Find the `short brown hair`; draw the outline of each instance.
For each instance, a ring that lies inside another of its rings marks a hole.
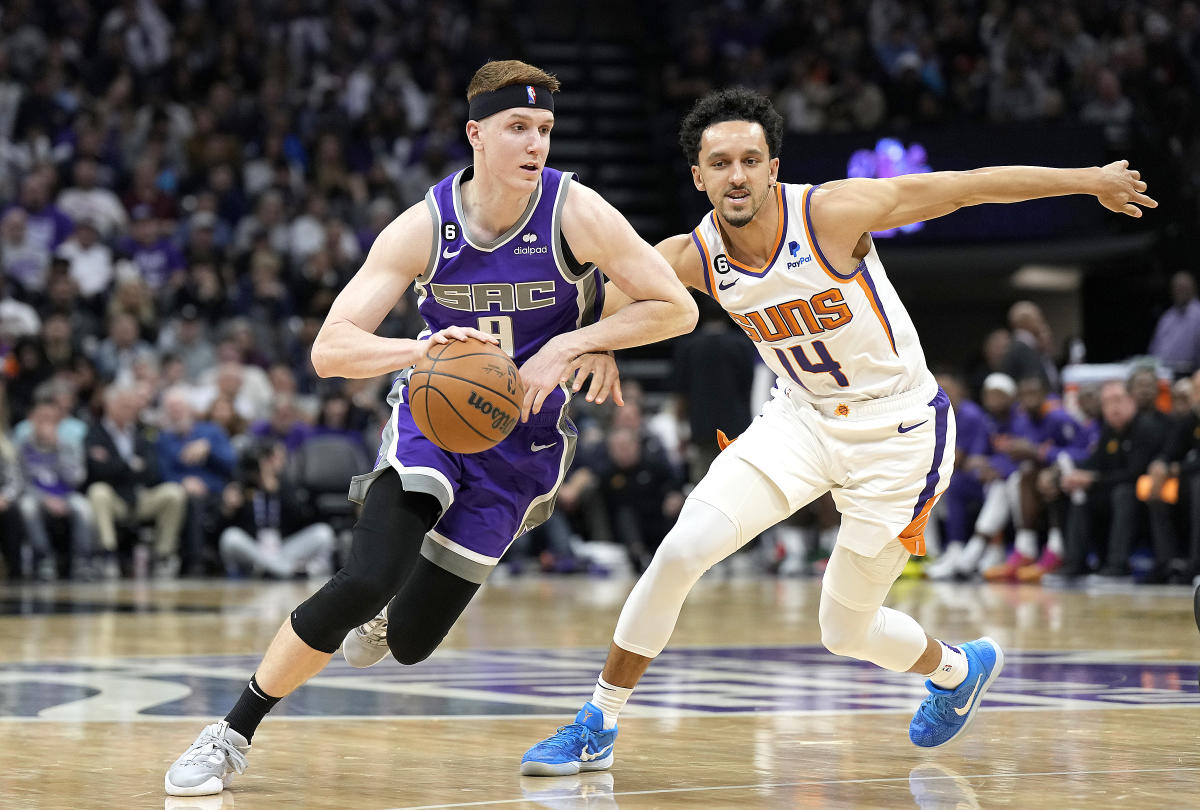
[[[483,93],[491,92],[511,85],[526,84],[542,86],[548,88],[552,93],[558,91],[560,86],[556,77],[536,67],[518,60],[488,61],[476,71],[468,86],[466,95],[468,102]]]

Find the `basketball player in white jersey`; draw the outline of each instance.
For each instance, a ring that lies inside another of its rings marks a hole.
[[[909,739],[920,747],[947,744],[971,724],[982,697],[1003,668],[1003,651],[989,638],[952,647],[929,636],[914,619],[882,603],[911,554],[924,554],[923,529],[931,508],[948,484],[953,465],[954,423],[950,403],[929,372],[914,326],[885,273],[869,234],[945,215],[965,205],[1014,202],[1070,194],[1094,194],[1107,209],[1139,218],[1139,206],[1156,207],[1139,175],[1124,160],[1101,168],[1063,169],[1018,166],[912,175],[886,179],[849,179],[814,187],[777,182],[782,121],[767,98],[744,89],[718,91],[700,100],[682,122],[680,139],[697,185],[715,207],[692,233],[670,237],[658,246],[684,284],[711,295],[746,333],[779,379],[772,398],[749,428],[720,454],[686,502],[679,518],[625,603],[595,694],[572,723],[529,750],[521,763],[524,775],[558,775],[611,767],[618,713],[654,657],[665,647],[690,588],[708,568],[807,503],[831,490],[842,517],[839,535],[822,582],[819,619],[823,643],[831,652],[872,662],[889,670],[924,675],[929,693],[912,720]],[[605,309],[616,312],[622,302],[614,294]]]

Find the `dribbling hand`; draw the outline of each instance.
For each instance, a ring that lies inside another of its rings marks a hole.
[[[1118,213],[1123,213],[1131,217],[1140,218],[1144,213],[1139,205],[1145,208],[1155,208],[1159,205],[1156,200],[1146,195],[1147,185],[1141,178],[1140,172],[1129,168],[1129,160],[1119,160],[1104,166],[1101,170],[1102,180],[1100,189],[1096,193],[1096,197],[1105,208]]]
[[[428,340],[424,341],[426,353],[432,345],[447,344],[452,340],[467,341],[474,339],[493,344],[498,345],[499,341],[496,336],[471,327],[451,326],[432,334]]]

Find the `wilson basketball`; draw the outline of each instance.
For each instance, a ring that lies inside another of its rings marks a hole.
[[[434,345],[416,365],[409,379],[407,400],[415,423],[425,436],[445,450],[457,453],[476,453],[493,447],[509,435],[519,420],[524,393],[524,388],[512,359],[497,346],[477,340],[452,340],[446,344]]]

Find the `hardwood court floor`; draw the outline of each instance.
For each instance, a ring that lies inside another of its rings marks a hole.
[[[714,571],[691,595],[670,649],[657,661],[622,718],[613,771],[552,779],[520,778],[517,765],[525,748],[569,719],[590,691],[630,580],[520,578],[490,583],[436,656],[412,669],[387,661],[369,670],[351,670],[337,655],[328,670],[275,709],[256,735],[248,769],[223,795],[191,800],[164,797],[163,772],[206,723],[225,714],[282,618],[319,583],[202,582],[0,587],[0,808],[351,809],[470,807],[642,810],[646,808],[1141,808],[1200,807],[1200,701],[1196,680],[1200,649],[1188,589],[1134,588],[1059,590],[901,581],[889,603],[913,614],[933,633],[954,641],[990,634],[1005,647],[1009,662],[970,733],[948,749],[924,752],[907,741],[907,723],[923,692],[920,680],[831,656],[820,649],[816,617],[819,588],[814,580],[727,578]]]

